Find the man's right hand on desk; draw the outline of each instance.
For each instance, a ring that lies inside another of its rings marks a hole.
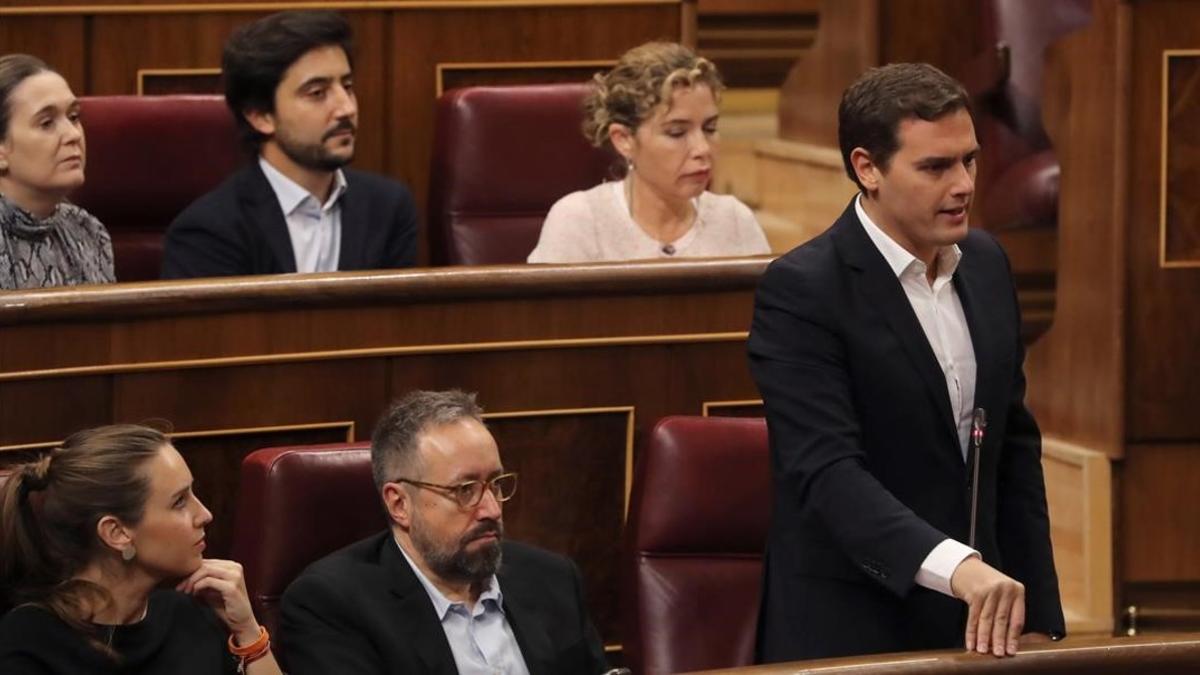
[[[967,650],[982,653],[992,652],[997,657],[1016,654],[1025,619],[1024,585],[984,563],[979,557],[971,556],[961,562],[951,577],[951,588],[955,596],[965,601],[969,609],[966,629],[965,642]]]

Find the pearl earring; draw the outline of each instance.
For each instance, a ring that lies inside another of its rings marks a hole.
[[[131,545],[121,550],[123,551],[121,553],[122,558],[125,562],[129,562],[133,560],[136,555],[136,551],[135,546]]]

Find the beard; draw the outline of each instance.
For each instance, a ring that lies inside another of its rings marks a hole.
[[[482,521],[453,543],[441,541],[430,530],[419,514],[413,520],[409,535],[414,547],[431,570],[443,579],[475,583],[481,582],[493,576],[499,568],[502,558],[501,541],[503,537],[503,525],[501,521]],[[495,534],[497,539],[472,552],[467,547],[471,542],[486,534]]]
[[[331,172],[346,166],[353,158],[353,152],[345,156],[341,156],[333,153],[325,147],[324,143],[336,134],[342,131],[356,132],[355,126],[349,119],[341,121],[334,127],[325,132],[318,143],[307,143],[296,139],[284,133],[282,129],[277,130],[273,138],[281,151],[297,165],[314,170]]]

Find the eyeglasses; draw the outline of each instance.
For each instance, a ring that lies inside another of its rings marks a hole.
[[[397,478],[390,482],[405,483],[439,492],[453,500],[463,509],[471,509],[476,507],[482,500],[485,490],[490,491],[498,502],[506,502],[514,496],[517,486],[517,473],[505,473],[484,481],[474,480],[452,485],[444,485],[403,478]]]

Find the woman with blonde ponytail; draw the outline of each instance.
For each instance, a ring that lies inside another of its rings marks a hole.
[[[16,467],[0,494],[0,604],[15,607],[0,620],[0,672],[5,675],[170,673],[177,675],[237,673],[240,668],[253,675],[274,675],[281,672],[270,650],[270,638],[253,616],[240,564],[203,558],[205,528],[213,517],[192,492],[192,476],[182,457],[161,432],[144,426],[118,425],[78,432],[38,461]]]

